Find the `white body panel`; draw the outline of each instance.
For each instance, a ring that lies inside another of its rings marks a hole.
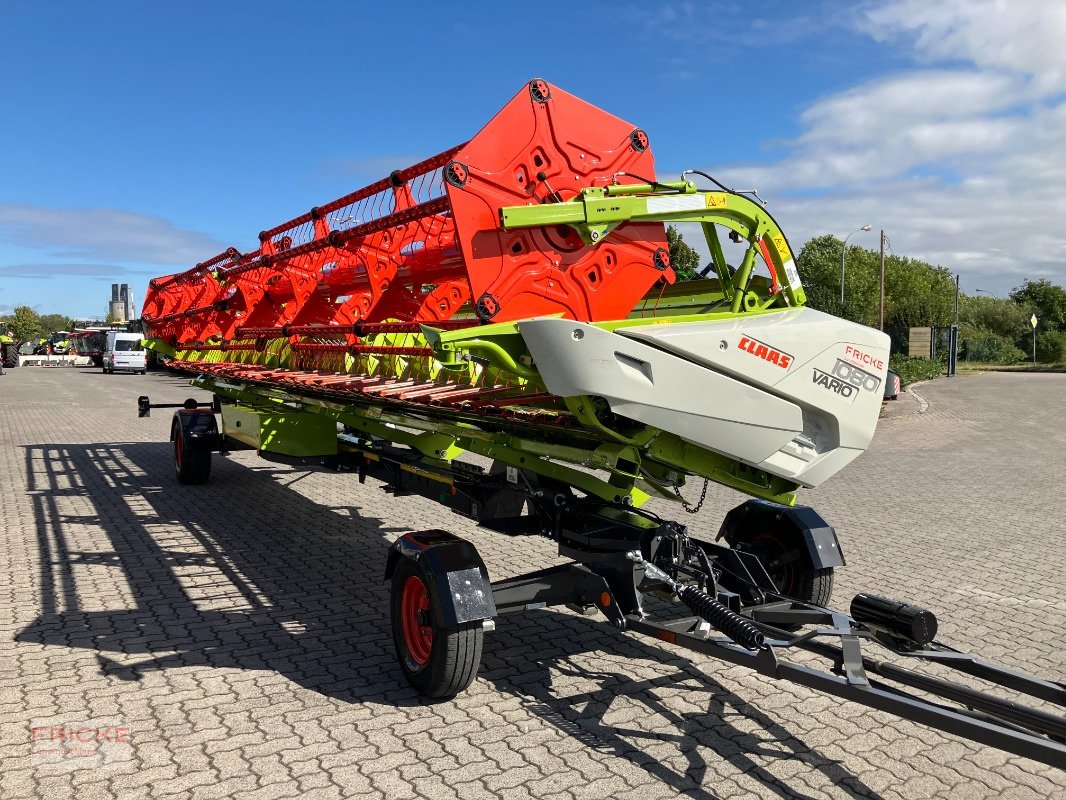
[[[122,370],[145,371],[147,363],[147,354],[141,342],[143,336],[139,334],[115,331],[109,331],[107,335],[105,349],[103,356],[104,367],[109,370]]]
[[[562,319],[537,319],[519,323],[520,331],[550,392],[563,396],[593,395],[605,398],[616,413],[671,432],[691,442],[809,487],[820,484],[869,447],[882,402],[889,352],[889,338],[881,332],[802,307],[732,320],[646,325],[620,329],[616,333]]]

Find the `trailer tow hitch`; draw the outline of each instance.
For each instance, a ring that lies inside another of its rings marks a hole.
[[[198,402],[193,398],[189,398],[181,403],[151,403],[149,396],[139,396],[137,400],[138,412],[138,417],[143,418],[150,417],[151,409],[164,409],[179,408],[189,410],[193,410],[199,408],[210,408],[217,412],[219,410],[217,399],[207,402]]]
[[[635,563],[643,566],[646,577],[667,585],[692,612],[748,650],[763,650],[767,647],[763,633],[750,620],[735,612],[709,594],[694,586],[682,584],[674,580],[665,572],[644,559],[638,550],[627,553],[627,557]]]
[[[795,683],[1066,770],[1066,715],[1034,707],[864,653],[865,646],[880,646],[902,660],[924,661],[961,672],[1001,688],[1032,697],[1058,709],[1066,708],[1066,685],[990,663],[935,641],[936,619],[931,612],[913,605],[861,593],[853,600],[850,615],[771,594],[769,603],[735,612],[703,590],[679,582],[634,551],[626,556],[643,569],[646,579],[670,588],[695,617],[660,623],[642,615],[628,615],[627,628],[706,655],[747,666],[768,677]],[[828,659],[825,671],[782,658],[788,650],[802,650]],[[795,634],[781,626],[809,625],[804,633]],[[713,636],[710,626],[726,636]],[[824,640],[839,639],[839,646]]]

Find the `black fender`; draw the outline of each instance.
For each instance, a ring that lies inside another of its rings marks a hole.
[[[439,604],[431,602],[431,610],[438,625],[448,627],[470,622],[489,620],[497,614],[487,570],[475,547],[465,540],[443,530],[428,530],[403,534],[392,546],[386,563],[385,580],[391,579],[400,558],[408,558],[420,563],[433,579]]]
[[[751,535],[761,530],[773,530],[795,546],[796,557],[805,559],[815,569],[831,568],[845,565],[844,556],[834,528],[812,507],[800,505],[791,507],[756,499],[752,499],[731,510],[726,516],[716,540],[724,538],[731,547],[748,542]]]
[[[182,444],[187,451],[216,451],[220,450],[222,442],[214,412],[207,408],[183,408],[175,411],[171,429],[170,440],[174,441],[179,434],[183,437]]]

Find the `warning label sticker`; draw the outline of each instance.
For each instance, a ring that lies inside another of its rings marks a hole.
[[[791,254],[786,241],[783,235],[778,234],[771,237],[774,246],[783,262],[791,259]]]
[[[648,214],[668,213],[692,210],[701,210],[705,207],[702,197],[698,195],[670,195],[668,196],[656,197],[647,199],[647,210]]]
[[[784,262],[783,266],[791,288],[796,289],[802,286],[800,278],[793,259],[790,258]]]

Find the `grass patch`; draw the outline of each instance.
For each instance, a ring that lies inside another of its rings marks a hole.
[[[1062,373],[1066,372],[1066,362],[1048,363],[1039,363],[1035,365],[1031,363],[1003,364],[966,361],[958,361],[958,371],[973,372],[996,371],[1017,372]]]

